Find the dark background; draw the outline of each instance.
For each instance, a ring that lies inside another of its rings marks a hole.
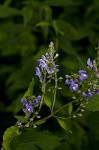
[[[41,55],[45,53],[48,47],[48,45],[52,40],[55,44],[56,51],[59,53],[59,58],[58,63],[60,66],[61,73],[60,74],[64,77],[66,73],[75,72],[79,69],[78,56],[85,64],[88,58],[94,59],[96,55],[95,47],[97,47],[99,40],[99,0],[20,0],[0,0],[0,141],[2,141],[2,137],[5,130],[12,125],[14,125],[16,121],[12,115],[19,113],[21,109],[20,99],[24,93],[27,89],[30,82],[33,76],[38,83],[37,79],[35,76],[35,68],[37,64],[36,60],[40,58]],[[80,124],[79,121],[75,121],[75,131],[70,143],[71,147],[70,149],[87,149],[85,150],[92,149],[97,150],[99,146],[99,116],[99,112],[91,112],[87,114],[87,119],[80,118]],[[65,85],[63,85],[63,90],[60,95],[60,99],[64,98],[69,97],[68,92],[66,92]],[[88,117],[93,119],[86,123],[86,120],[88,121]],[[37,90],[37,86],[36,84],[34,92],[38,91]],[[79,144],[77,143],[79,138]],[[60,105],[60,102],[57,103]]]

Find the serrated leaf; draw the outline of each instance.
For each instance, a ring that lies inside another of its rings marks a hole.
[[[39,149],[46,150],[52,150],[56,148],[59,144],[59,138],[53,135],[48,131],[39,132],[34,129],[30,129],[27,131],[23,131],[19,136],[15,137],[14,138],[12,142],[11,143],[11,150],[23,150],[23,149],[25,150],[30,149],[28,150],[33,150],[34,145],[35,146],[39,148]]]
[[[65,122],[63,120],[57,119],[58,122],[61,127],[67,131],[68,131],[68,129]]]
[[[71,115],[73,108],[73,107],[72,103],[69,104],[68,113]]]
[[[33,94],[34,81],[33,77],[32,80],[29,85],[29,87],[25,94],[24,94],[23,98],[25,98],[29,96],[32,96]]]
[[[99,111],[99,95],[97,94],[98,95],[94,95],[94,97],[90,100],[89,101],[87,105],[86,109],[90,111]]]
[[[28,120],[28,119],[22,116],[15,115],[14,117],[19,121],[22,123],[26,123]]]
[[[13,126],[9,128],[4,132],[3,139],[3,148],[7,150],[11,150],[10,142],[11,142],[15,135],[16,136],[18,133],[18,127],[14,126]]]
[[[43,95],[44,101],[46,105],[50,108],[51,106],[51,102],[50,98],[45,95]]]

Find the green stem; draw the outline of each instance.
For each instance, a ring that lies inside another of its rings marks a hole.
[[[55,118],[64,120],[71,119],[71,117],[62,117],[54,115]]]
[[[48,116],[39,120],[34,122],[35,125],[38,121],[42,120],[40,121],[45,120],[46,120],[52,117],[55,117],[56,118],[55,114],[56,114],[60,111],[68,106],[71,102],[67,104],[66,104],[54,112],[53,112]],[[67,119],[69,119],[68,117]],[[73,102],[73,101],[72,100],[72,102]],[[57,115],[57,117],[58,117],[58,116]],[[62,118],[61,117],[61,119],[62,119]]]
[[[57,87],[58,87],[57,82],[57,72],[55,67],[55,85],[54,94],[54,98],[52,106],[51,113],[53,113],[53,111],[56,99]]]

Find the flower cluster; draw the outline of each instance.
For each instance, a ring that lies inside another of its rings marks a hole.
[[[55,61],[58,56],[58,54],[55,55],[55,52],[53,42],[51,42],[49,46],[49,48],[48,53],[47,51],[45,55],[42,55],[41,59],[37,60],[39,62],[39,66],[37,67],[36,68],[36,74],[39,78],[41,83],[42,83],[42,86],[44,86],[44,78],[46,75],[47,80],[48,78],[50,83],[51,78],[53,78],[55,74],[55,72],[59,72],[59,69],[57,69],[58,65],[54,63],[56,62]]]
[[[71,76],[67,75],[65,76],[66,78],[65,84],[71,85],[70,86],[70,90],[73,91],[77,91],[79,87],[79,86],[81,83],[83,81],[88,78],[88,75],[87,75],[85,70],[80,70],[79,69],[78,74],[75,74]]]
[[[78,74],[74,74],[70,76],[68,75],[64,76],[66,77],[65,85],[66,84],[70,85],[70,91],[76,91],[74,92],[78,91],[79,88],[79,93],[81,93],[81,96],[85,99],[87,100],[93,96],[93,94],[99,94],[99,87],[98,83],[97,85],[98,81],[96,74],[89,74],[89,76],[86,72],[86,70],[80,70],[79,69]],[[93,62],[89,59],[91,58],[88,58],[87,63],[87,67],[88,69],[96,72],[97,71],[95,59]],[[84,81],[86,80],[86,82],[87,83],[83,82]],[[86,78],[87,79],[88,79],[87,81]]]
[[[27,113],[31,114],[33,112],[34,108],[39,106],[40,102],[42,97],[40,96],[38,96],[34,99],[29,101],[24,99],[25,98],[21,98],[21,102],[23,105],[23,107],[22,107]]]
[[[40,96],[34,97],[36,96],[28,96],[27,98],[24,96],[27,99],[22,98],[21,101],[23,110],[25,113],[25,119],[28,119],[25,121],[22,120],[22,124],[24,121],[25,126],[27,127],[31,126],[35,127],[40,124],[41,124],[51,117],[55,117],[57,120],[58,116],[56,114],[62,110],[63,109],[68,108],[68,113],[65,119],[74,117],[75,118],[78,114],[78,116],[82,116],[82,111],[83,113],[84,109],[88,103],[89,99],[93,97],[94,94],[99,94],[99,78],[97,64],[95,60],[91,61],[91,60],[92,59],[88,58],[86,67],[83,68],[85,69],[79,69],[77,73],[73,73],[70,75],[65,75],[66,81],[65,79],[65,84],[69,86],[70,92],[72,92],[72,98],[69,99],[69,103],[67,103],[56,111],[54,111],[57,98],[57,90],[61,90],[63,88],[59,87],[58,86],[58,82],[62,80],[64,78],[60,77],[58,79],[58,74],[57,74],[59,71],[58,66],[60,66],[56,64],[56,59],[58,58],[58,54],[57,53],[55,54],[54,46],[53,42],[51,42],[48,50],[45,54],[46,55],[42,55],[40,59],[37,60],[38,64],[39,63],[38,67],[36,67],[36,76],[38,76],[41,84],[42,93],[42,97]],[[41,115],[39,116],[40,111],[41,113],[42,106],[43,104],[50,108],[50,115],[42,119],[42,116]],[[52,82],[53,86],[51,88],[51,83],[49,83],[53,80],[55,82]],[[48,94],[49,91],[52,95]],[[19,119],[19,124],[20,122],[20,117]],[[59,118],[61,118],[60,115]],[[62,119],[64,118],[63,116]],[[41,117],[41,120],[38,119],[40,119]]]

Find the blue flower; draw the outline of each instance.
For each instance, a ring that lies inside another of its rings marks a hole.
[[[34,107],[38,107],[40,103],[40,100],[43,98],[40,96],[38,96],[33,102]]]
[[[87,76],[89,75],[87,75],[85,70],[79,70],[79,75],[80,73],[79,78],[80,83],[81,82],[89,77]]]
[[[42,76],[42,74],[39,68],[40,67],[36,67],[36,75],[40,77]]]
[[[96,94],[99,94],[99,88],[97,91],[96,89]]]
[[[23,105],[26,104],[26,100],[23,98],[22,97],[20,101]]]
[[[25,109],[27,113],[32,113],[33,112],[33,108],[30,104],[26,103],[25,105]]]
[[[86,98],[87,96],[88,95],[84,92],[82,92],[82,96]]]
[[[86,73],[86,71],[84,70],[79,70],[78,72],[79,74]]]
[[[38,59],[39,65],[41,69],[45,68],[47,71],[48,68],[46,63],[43,59],[39,59],[39,61]]]
[[[88,58],[87,63],[88,67],[91,67],[92,69],[93,65],[93,64],[91,60],[89,59],[91,58]]]
[[[54,69],[53,68],[49,68],[48,71],[49,74],[53,74],[54,73]]]
[[[79,85],[73,82],[75,81],[72,81],[70,85],[70,90],[77,91],[79,86],[77,86]]]
[[[88,98],[91,98],[93,95],[92,91],[89,91],[87,95]]]
[[[39,78],[41,83],[43,82],[43,77],[41,72],[39,68],[40,67],[36,67],[36,74]]]
[[[91,98],[93,95],[92,91],[88,91],[87,93],[83,92],[82,91],[82,96],[87,99]]]
[[[71,83],[69,79],[66,79],[65,84],[70,84]]]

